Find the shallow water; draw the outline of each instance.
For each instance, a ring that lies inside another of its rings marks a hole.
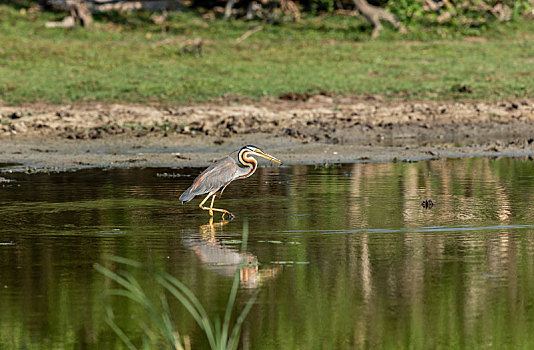
[[[231,210],[237,217],[233,222],[208,224],[208,214],[197,209],[199,198],[183,206],[176,200],[201,169],[163,169],[95,170],[55,174],[0,174],[11,182],[0,182],[0,348],[89,349],[117,349],[125,346],[107,324],[106,307],[111,306],[117,323],[138,346],[148,319],[138,307],[124,298],[104,295],[115,284],[94,269],[95,262],[116,271],[124,268],[106,258],[111,255],[131,258],[149,267],[163,269],[190,286],[211,316],[222,318],[238,261],[253,263],[241,271],[237,310],[241,309],[256,289],[260,292],[243,327],[240,349],[436,348],[534,348],[534,216],[531,204],[534,198],[534,162],[528,160],[476,158],[405,163],[377,163],[338,165],[327,167],[299,166],[260,169],[253,177],[230,185],[215,205]],[[206,339],[189,314],[169,297],[174,322],[181,335],[188,337],[194,349],[207,347]],[[132,272],[155,301],[163,291],[146,273]],[[249,231],[246,251],[241,250],[241,237],[245,223]],[[436,204],[430,209],[422,208],[421,202],[429,198]],[[158,173],[181,174],[176,177],[160,177]]]

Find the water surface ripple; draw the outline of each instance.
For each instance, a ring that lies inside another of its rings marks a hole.
[[[110,306],[117,322],[137,346],[141,346],[148,318],[137,305],[124,298],[104,296],[117,285],[94,269],[96,263],[115,271],[128,270],[107,257],[120,256],[141,262],[147,268],[167,271],[190,287],[212,318],[223,315],[234,275],[239,275],[238,310],[256,290],[260,292],[243,327],[240,349],[333,349],[534,348],[534,196],[534,161],[517,158],[475,158],[404,163],[376,163],[262,168],[251,178],[231,184],[215,204],[238,215],[234,221],[209,223],[207,213],[198,209],[199,198],[183,206],[177,199],[201,169],[149,169],[93,170],[54,174],[1,174],[8,180],[0,183],[0,349],[123,349],[127,348],[106,322]],[[167,295],[174,325],[195,349],[206,348],[208,342],[193,319],[180,304]],[[165,292],[147,271],[130,271],[152,299],[158,301]],[[245,224],[250,232],[244,250],[242,235]],[[421,206],[424,199],[436,203],[431,209]],[[163,178],[158,173],[189,175]]]

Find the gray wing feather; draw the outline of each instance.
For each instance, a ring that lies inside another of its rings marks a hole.
[[[195,196],[211,192],[220,188],[226,185],[233,180],[238,168],[236,161],[232,158],[228,156],[219,160],[211,165],[206,169],[194,180],[192,185],[180,196],[179,200],[183,202],[187,202],[194,198]]]

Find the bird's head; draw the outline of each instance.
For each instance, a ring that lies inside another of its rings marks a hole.
[[[243,147],[242,147],[239,153],[242,154],[242,152],[249,152],[260,157],[264,158],[279,164],[282,164],[282,162],[276,158],[268,154],[263,151],[258,147],[253,145],[247,145]]]

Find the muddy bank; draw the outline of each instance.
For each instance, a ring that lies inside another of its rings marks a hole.
[[[278,138],[263,134],[256,134],[245,137],[237,136],[220,145],[213,144],[214,138],[208,137],[191,138],[175,137],[155,137],[133,138],[117,137],[95,140],[72,140],[11,138],[2,140],[2,149],[0,153],[0,172],[18,171],[31,172],[65,171],[95,167],[102,168],[153,167],[178,168],[189,166],[204,166],[236,150],[245,144],[260,144],[265,150],[281,159],[285,165],[296,164],[315,164],[380,161],[413,161],[443,157],[502,156],[527,156],[531,161],[534,154],[534,142],[530,139],[513,139],[505,141],[470,141],[461,145],[460,141],[419,143],[414,140],[407,140],[398,143],[385,140],[375,142],[370,145],[355,143],[328,144],[320,142],[302,143],[289,138]],[[18,163],[5,167],[1,167],[7,163]]]
[[[52,105],[34,105],[19,107],[0,107],[0,137],[13,136],[42,136],[69,139],[98,139],[116,135],[143,137],[149,134],[164,136],[182,135],[187,136],[205,135],[215,137],[218,144],[236,135],[263,133],[273,136],[286,136],[303,142],[322,141],[335,143],[340,142],[357,142],[382,138],[428,138],[452,136],[461,137],[491,136],[495,135],[520,136],[534,131],[534,98],[512,101],[482,102],[443,102],[437,101],[415,102],[384,101],[379,97],[306,95],[298,94],[289,94],[280,97],[255,101],[226,97],[214,103],[177,107],[164,107],[114,104],[110,105],[97,104],[56,106]]]
[[[384,101],[379,97],[288,94],[280,97],[255,101],[226,97],[213,103],[178,107],[91,104],[70,106],[36,105],[12,107],[0,105],[0,163],[20,163],[14,170],[47,170],[58,171],[91,167],[160,166],[164,167],[203,166],[247,143],[260,145],[289,164],[400,160],[413,160],[437,157],[534,155],[534,99],[488,102],[444,102],[434,101],[416,102]]]

